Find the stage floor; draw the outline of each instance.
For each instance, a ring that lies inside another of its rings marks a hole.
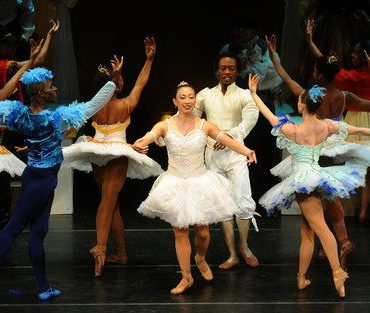
[[[36,297],[36,287],[27,251],[28,230],[21,234],[16,240],[4,266],[0,268],[0,313],[29,312],[69,312],[67,313],[84,312],[136,312],[195,312],[266,312],[270,313],[277,312],[334,312],[369,312],[370,300],[370,225],[360,225],[352,217],[348,218],[348,228],[350,236],[357,246],[350,259],[349,278],[347,285],[347,297],[344,301],[339,300],[331,279],[330,269],[327,263],[319,263],[314,259],[308,275],[313,285],[306,291],[297,291],[296,280],[299,238],[298,228],[300,216],[284,216],[272,219],[258,218],[260,232],[250,231],[250,247],[259,258],[261,265],[257,268],[251,268],[243,264],[229,271],[218,270],[217,265],[228,257],[219,224],[211,228],[211,241],[207,259],[212,266],[214,279],[210,284],[202,279],[196,267],[192,267],[195,283],[187,292],[179,296],[170,295],[170,290],[181,280],[175,254],[172,230],[165,222],[142,217],[133,210],[123,213],[127,228],[126,235],[129,265],[107,265],[100,279],[94,278],[93,259],[88,251],[94,244],[95,237],[94,226],[94,209],[87,209],[73,215],[53,215],[50,220],[50,230],[46,240],[46,257],[48,278],[52,285],[62,291],[62,296],[45,302],[40,302]],[[9,296],[10,289],[18,289],[23,293],[19,296]]]

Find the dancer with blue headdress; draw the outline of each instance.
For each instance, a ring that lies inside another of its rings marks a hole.
[[[297,277],[297,285],[299,290],[309,287],[311,282],[305,277],[311,261],[314,248],[314,235],[317,235],[328,258],[332,270],[335,287],[340,298],[346,297],[344,283],[349,276],[340,266],[336,241],[334,236],[325,222],[321,199],[349,198],[356,188],[365,184],[366,166],[358,164],[348,164],[337,166],[320,167],[318,161],[321,151],[325,147],[334,146],[337,142],[342,140],[349,134],[355,134],[370,135],[370,129],[352,126],[345,123],[319,119],[316,115],[325,94],[325,89],[316,85],[309,90],[303,90],[299,97],[298,108],[303,117],[303,123],[295,126],[287,117],[278,117],[273,114],[256,93],[259,77],[255,75],[249,77],[249,87],[252,97],[260,111],[273,126],[272,135],[277,136],[277,148],[286,148],[292,155],[292,165],[293,171],[282,181],[270,189],[260,198],[259,203],[270,212],[277,209],[288,208],[293,200],[296,199],[301,210],[303,219],[300,227],[301,241],[299,257],[299,269]],[[336,140],[328,140],[329,134],[336,134]]]
[[[52,72],[44,68],[34,68],[24,73],[20,80],[26,87],[31,103],[29,107],[25,106],[21,101],[0,101],[0,124],[4,124],[10,129],[25,136],[28,149],[28,163],[21,177],[22,190],[12,213],[11,219],[0,234],[0,264],[2,264],[15,238],[21,233],[28,223],[30,223],[29,252],[38,287],[38,298],[43,301],[62,294],[59,290],[51,288],[45,274],[45,261],[44,240],[48,231],[48,222],[54,195],[54,191],[57,185],[57,175],[63,158],[61,145],[63,138],[63,132],[71,128],[79,128],[92,116],[105,105],[112,96],[117,85],[111,81],[107,82],[93,98],[87,103],[73,103],[68,106],[61,106],[53,111],[48,108],[48,104],[56,102],[57,90],[52,81],[53,76]],[[112,65],[114,73],[118,73],[122,66],[122,62],[117,62]],[[117,75],[113,75],[113,80],[117,81]]]

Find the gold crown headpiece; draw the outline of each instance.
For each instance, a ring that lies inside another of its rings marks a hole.
[[[98,67],[98,71],[101,73],[106,75],[110,77],[110,71],[104,66],[100,64]]]
[[[333,51],[331,51],[328,56],[327,59],[327,64],[332,64],[330,63],[338,62],[339,60],[339,59],[335,52]]]

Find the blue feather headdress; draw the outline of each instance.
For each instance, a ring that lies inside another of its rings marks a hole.
[[[322,87],[317,86],[319,85],[315,85],[308,91],[310,99],[315,103],[317,102],[319,97],[321,97],[325,96],[325,94],[326,88]]]
[[[45,69],[47,68],[38,67],[38,68],[31,69],[25,72],[22,76],[20,80],[23,84],[27,85],[38,84],[44,83],[45,81],[50,80],[53,78],[53,73],[49,70]]]

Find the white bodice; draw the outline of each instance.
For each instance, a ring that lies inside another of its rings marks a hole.
[[[204,153],[207,142],[207,135],[202,131],[204,120],[202,120],[200,127],[191,131],[184,135],[179,132],[172,127],[168,119],[168,130],[164,140],[167,148],[168,158],[168,172],[174,175],[184,177],[184,178],[202,175],[207,171],[204,162]]]

